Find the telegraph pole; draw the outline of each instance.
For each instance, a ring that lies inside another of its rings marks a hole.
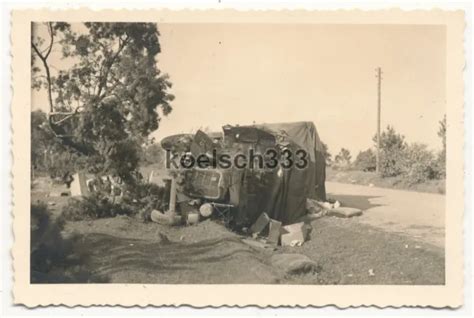
[[[382,75],[381,67],[377,67],[379,68],[376,68],[377,88],[377,139],[376,160],[376,172],[379,173],[380,171],[380,133],[381,111],[381,81],[382,79],[381,75]]]

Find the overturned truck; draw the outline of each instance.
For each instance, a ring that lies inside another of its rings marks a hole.
[[[251,225],[264,212],[272,219],[279,221],[284,225],[296,222],[307,213],[306,204],[307,198],[326,201],[325,178],[325,159],[323,146],[313,122],[297,122],[293,123],[263,124],[248,126],[224,126],[222,133],[206,133],[199,131],[194,135],[175,135],[162,139],[161,144],[164,149],[175,154],[189,154],[195,158],[204,154],[208,157],[208,165],[204,167],[179,167],[175,173],[179,174],[178,199],[182,197],[201,200],[219,208],[224,208],[227,217],[233,226],[241,227]],[[233,159],[234,164],[225,165],[215,162],[226,156]],[[254,154],[250,158],[248,154]]]

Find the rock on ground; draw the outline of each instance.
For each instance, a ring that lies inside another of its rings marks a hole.
[[[271,261],[272,265],[277,268],[290,275],[294,274],[313,273],[318,272],[320,269],[317,263],[313,261],[305,255],[301,254],[277,254],[272,256]]]

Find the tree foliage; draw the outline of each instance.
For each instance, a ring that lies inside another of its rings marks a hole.
[[[369,147],[369,149],[359,152],[355,160],[354,165],[356,169],[364,171],[375,171],[376,169],[376,156],[374,152]]]
[[[149,145],[148,145],[143,149],[142,156],[142,161],[147,164],[164,164],[165,156],[165,152],[164,150],[159,143],[153,143]]]
[[[351,155],[349,150],[344,148],[341,148],[340,152],[335,156],[335,163],[341,166],[349,166],[351,162]]]
[[[380,172],[383,177],[387,177],[400,175],[403,170],[403,163],[404,151],[406,147],[405,137],[401,134],[397,133],[393,127],[389,125],[380,135]],[[376,147],[377,145],[377,134],[373,138]]]
[[[74,163],[77,159],[77,155],[74,153],[69,151],[61,144],[56,141],[53,133],[49,127],[46,114],[40,110],[36,110],[31,113],[31,159],[32,169],[49,173],[50,177],[54,178],[63,176],[68,172],[75,171]]]
[[[418,143],[414,143],[407,146],[404,152],[403,163],[403,174],[409,182],[413,184],[422,182],[439,177],[436,168],[436,160],[435,156],[432,151],[428,150],[427,145]]]
[[[168,92],[172,85],[167,75],[162,73],[157,66],[156,57],[160,53],[159,34],[156,24],[150,23],[99,23],[93,22],[74,27],[66,23],[46,23],[49,39],[42,39],[38,32],[33,32],[32,42],[33,52],[33,87],[38,89],[45,88],[49,91],[50,111],[77,111],[80,119],[72,132],[73,137],[62,139],[63,143],[73,151],[85,155],[82,159],[88,170],[97,174],[106,173],[119,175],[126,181],[132,181],[132,172],[137,169],[139,158],[139,149],[150,133],[158,128],[160,119],[159,110],[164,116],[171,112],[171,101],[175,98]],[[49,60],[54,45],[59,45],[64,66],[53,75]],[[44,76],[41,69],[37,64],[43,65]],[[34,63],[37,58],[42,63]]]

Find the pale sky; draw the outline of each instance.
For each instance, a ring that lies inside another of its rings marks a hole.
[[[173,133],[188,132],[204,126],[218,132],[224,124],[241,124],[301,121],[314,121],[322,141],[328,144],[330,152],[334,155],[343,147],[348,148],[354,159],[358,152],[372,146],[372,137],[376,130],[376,110],[377,102],[375,68],[381,66],[383,71],[382,92],[382,128],[392,124],[410,142],[421,142],[440,150],[441,142],[437,135],[438,125],[446,110],[445,84],[446,64],[446,30],[443,26],[350,25],[298,24],[158,24],[162,53],[158,55],[158,66],[163,72],[168,73],[173,84],[172,92],[175,96],[172,113],[162,119],[159,130],[153,134],[158,140]],[[46,92],[33,93],[32,107],[47,110]]]

